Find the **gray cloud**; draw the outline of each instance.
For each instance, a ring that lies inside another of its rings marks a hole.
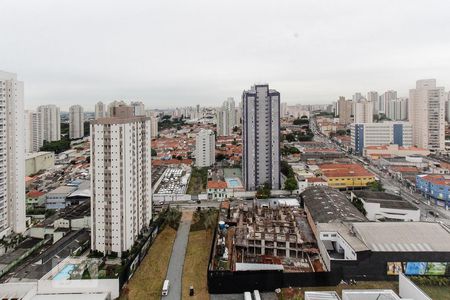
[[[450,1],[381,0],[363,1],[353,0],[253,1],[118,1],[2,0],[1,7],[0,69],[18,73],[20,78],[26,82],[26,106],[31,108],[44,103],[58,103],[64,108],[75,102],[92,109],[95,101],[120,99],[141,99],[150,107],[172,107],[198,103],[205,105],[218,104],[229,96],[240,97],[242,90],[257,82],[268,82],[281,92],[282,100],[292,103],[327,103],[342,95],[350,96],[355,91],[398,89],[400,95],[406,95],[416,79],[432,77],[437,78],[440,85],[448,86],[450,82],[450,28],[447,17],[450,6]]]

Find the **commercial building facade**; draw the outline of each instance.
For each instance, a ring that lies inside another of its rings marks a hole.
[[[450,208],[450,175],[432,174],[427,175],[420,175],[416,176],[416,189],[425,195],[425,196],[435,200],[437,204]]]
[[[363,152],[363,156],[376,160],[382,157],[388,157],[405,156],[403,157],[414,155],[426,156],[430,155],[430,150],[414,147],[408,147],[400,146],[396,144],[388,144],[390,145],[372,146],[368,146],[364,147]]]
[[[370,146],[377,146],[393,144],[408,147],[412,146],[412,127],[410,123],[406,122],[383,122],[381,123],[355,123],[351,124],[351,146],[355,154],[362,155],[365,147]]]
[[[420,209],[405,200],[400,196],[395,195],[383,192],[365,191],[351,191],[351,200],[359,199],[361,201],[366,212],[365,216],[371,221],[420,221]]]
[[[243,165],[242,163],[244,185],[246,190],[255,190],[259,187],[267,184],[273,189],[279,189],[281,185],[280,182],[280,94],[278,91],[269,89],[269,84],[255,85],[249,90],[243,92],[242,101],[243,99]]]
[[[323,178],[328,182],[328,186],[339,189],[358,188],[362,188],[367,186],[371,182],[375,181],[375,176],[359,164],[338,164],[325,164],[319,165],[320,170],[323,175]]]
[[[25,161],[24,157],[25,151],[23,94],[24,90],[23,82],[17,80],[17,74],[0,71],[0,173],[0,238],[13,232],[18,233],[24,232],[26,228],[25,217]]]
[[[152,217],[151,184],[151,170],[150,119],[143,116],[134,116],[133,108],[128,106],[115,107],[112,117],[92,121],[90,126],[91,136],[91,214],[92,218],[91,239],[91,248],[106,254],[114,252],[121,256],[122,252],[130,250],[143,230],[148,227]]]
[[[28,153],[25,157],[25,176],[29,176],[38,172],[42,170],[47,170],[55,166],[54,152],[35,152],[33,153]]]

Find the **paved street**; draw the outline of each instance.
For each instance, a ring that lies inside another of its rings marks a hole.
[[[169,300],[177,300],[182,299],[182,280],[183,268],[188,239],[192,218],[193,211],[183,211],[183,213],[179,228],[178,229],[171,256],[168,270],[166,278],[170,281],[170,286],[168,296],[164,296],[160,299]]]

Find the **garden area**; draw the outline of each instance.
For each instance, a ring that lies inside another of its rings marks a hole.
[[[162,288],[166,275],[171,254],[171,250],[175,240],[176,234],[176,230],[167,225],[163,231],[159,233],[144,259],[137,269],[134,275],[128,283],[123,287],[120,299],[125,300],[156,299],[160,298]]]
[[[207,179],[208,173],[208,169],[206,168],[199,168],[193,167],[187,191],[187,194],[192,194],[196,195],[206,191]]]

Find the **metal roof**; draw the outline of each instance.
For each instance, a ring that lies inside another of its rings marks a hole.
[[[363,223],[353,223],[352,225],[357,237],[367,245],[372,251],[379,252],[450,252],[450,232],[446,230],[443,226],[438,223],[426,222],[365,222]]]
[[[306,208],[307,208],[315,223],[326,223],[339,221],[356,222],[361,222],[368,221],[366,217],[354,207],[352,203],[348,200],[345,194],[333,188],[326,186],[313,186],[308,188],[301,194]]]

